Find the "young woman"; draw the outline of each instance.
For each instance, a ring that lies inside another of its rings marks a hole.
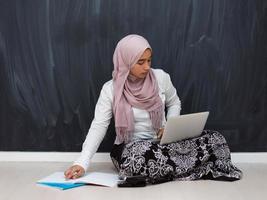
[[[115,120],[116,136],[115,142],[111,154],[112,161],[118,170],[121,177],[145,177],[147,182],[154,183],[161,179],[170,180],[174,179],[179,180],[214,179],[223,180],[237,180],[241,178],[242,172],[231,163],[229,148],[224,138],[219,132],[204,130],[201,136],[164,145],[153,142],[153,139],[161,137],[167,117],[180,115],[181,104],[169,75],[161,69],[151,69],[152,49],[147,40],[141,36],[137,35],[128,35],[119,41],[116,47],[113,57],[114,68],[113,75],[113,79],[105,83],[101,91],[95,110],[95,116],[83,146],[81,154],[77,161],[70,168],[65,171],[66,178],[77,178],[83,175],[88,168],[90,160],[96,151],[101,142],[104,137],[113,114]],[[165,107],[168,112],[165,114]]]

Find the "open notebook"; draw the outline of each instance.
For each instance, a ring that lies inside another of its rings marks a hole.
[[[119,180],[118,175],[109,173],[95,172],[86,173],[83,177],[76,179],[65,179],[64,172],[56,172],[36,182],[39,184],[56,188],[64,190],[85,185],[94,185],[110,187],[115,187],[117,184]]]

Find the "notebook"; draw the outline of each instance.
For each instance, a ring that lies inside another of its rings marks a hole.
[[[195,137],[200,136],[202,132],[206,123],[209,113],[210,112],[198,112],[200,113],[195,113],[171,117],[167,120],[162,137],[160,141],[160,144],[166,144],[174,142],[181,140]]]
[[[39,184],[56,188],[63,190],[81,186],[89,184],[92,185],[104,186],[109,187],[115,187],[119,181],[118,174],[107,173],[97,172],[91,172],[86,174],[80,178],[74,179],[65,179],[64,172],[56,172],[36,182]]]

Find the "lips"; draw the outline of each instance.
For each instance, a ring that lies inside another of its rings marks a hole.
[[[145,72],[141,74],[147,75],[148,73],[149,72]]]
[[[149,73],[142,73],[142,76],[145,76]]]

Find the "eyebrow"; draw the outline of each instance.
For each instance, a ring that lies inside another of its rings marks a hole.
[[[138,62],[147,60],[145,59],[139,59]],[[152,59],[152,56],[149,58],[147,59]]]

